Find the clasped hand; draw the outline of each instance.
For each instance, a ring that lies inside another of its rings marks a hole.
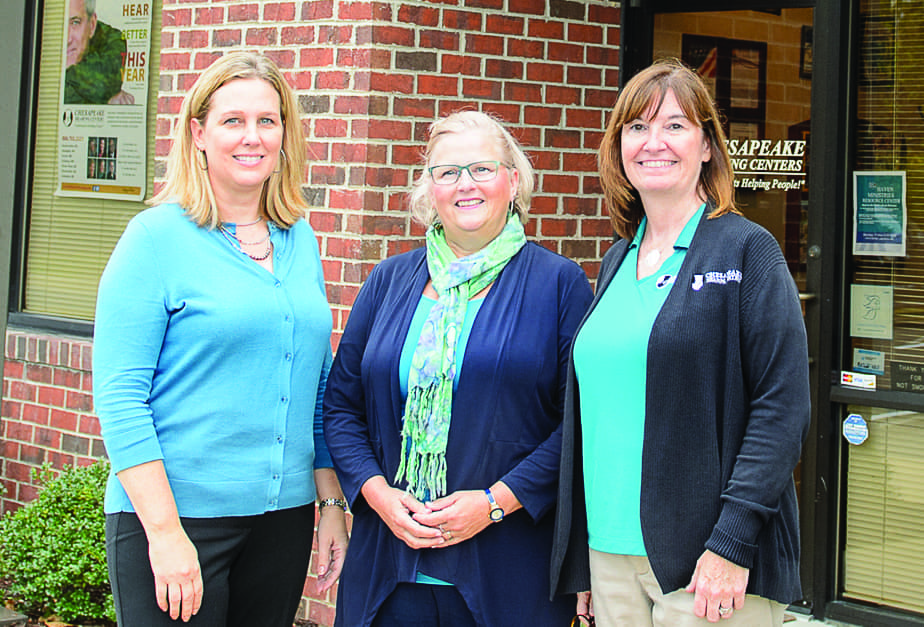
[[[382,477],[371,479],[363,490],[366,499],[396,537],[413,549],[438,548],[454,545],[469,539],[491,524],[488,514],[488,502],[482,491],[459,491],[430,502],[423,503],[407,492],[388,486]]]

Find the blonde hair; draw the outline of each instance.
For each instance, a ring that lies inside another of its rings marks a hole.
[[[676,59],[664,59],[656,62],[633,77],[620,92],[598,152],[598,165],[600,180],[614,229],[621,237],[629,239],[634,237],[645,211],[639,195],[626,176],[621,157],[621,134],[624,126],[648,113],[651,108],[656,115],[669,91],[673,93],[685,116],[702,129],[711,151],[711,160],[702,163],[699,180],[699,189],[716,207],[708,216],[714,218],[729,212],[738,213],[734,203],[734,174],[726,146],[726,139],[719,116],[708,90],[699,76]]]
[[[282,167],[271,175],[264,185],[260,201],[260,214],[282,227],[291,226],[305,215],[306,203],[301,189],[306,159],[306,149],[303,137],[298,106],[294,95],[275,63],[261,54],[253,52],[230,52],[212,63],[199,77],[183,101],[178,122],[168,156],[166,182],[162,190],[147,202],[152,205],[170,201],[179,203],[198,225],[213,228],[219,223],[217,207],[207,170],[201,167],[192,135],[191,122],[194,118],[204,125],[211,106],[211,96],[221,87],[231,81],[241,79],[260,79],[270,84],[279,96],[283,130],[283,141],[279,159]]]
[[[431,124],[429,130],[429,139],[423,157],[425,166],[413,184],[409,197],[409,206],[412,217],[421,224],[428,227],[436,222],[438,218],[436,210],[431,201],[432,179],[428,171],[432,154],[437,144],[447,135],[478,131],[483,133],[493,141],[501,155],[502,162],[519,173],[519,180],[513,209],[522,222],[526,223],[535,181],[533,170],[528,158],[517,141],[502,125],[500,120],[486,113],[468,110],[453,113]]]

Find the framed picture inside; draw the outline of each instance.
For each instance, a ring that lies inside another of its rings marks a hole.
[[[803,25],[801,31],[800,65],[799,70],[799,76],[803,79],[811,79],[812,74],[813,54],[813,27],[808,25]]]
[[[862,31],[859,78],[861,84],[870,86],[885,87],[891,87],[894,79],[894,64],[896,60],[895,49],[895,25],[891,19],[879,16],[862,15],[860,19]]]

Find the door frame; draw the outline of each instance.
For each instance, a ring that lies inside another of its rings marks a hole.
[[[848,224],[848,153],[850,93],[849,33],[854,0],[843,5],[842,0],[763,0],[760,9],[814,8],[813,64],[816,69],[812,77],[811,110],[825,115],[811,115],[810,139],[808,256],[806,269],[807,293],[805,316],[811,364],[812,422],[803,450],[800,507],[800,528],[802,535],[802,566],[803,600],[800,604],[816,618],[822,619],[837,596],[840,514],[839,497],[840,477],[840,405],[832,403],[831,392],[843,351],[843,281],[846,255],[844,234]],[[655,13],[755,10],[755,0],[627,0],[622,4],[621,79],[623,84],[652,60],[654,19]]]

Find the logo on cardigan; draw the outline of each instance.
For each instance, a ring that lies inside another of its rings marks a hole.
[[[675,282],[675,276],[670,274],[665,274],[658,279],[655,286],[659,289],[662,289],[671,285]]]
[[[730,269],[725,272],[708,272],[704,274],[694,274],[691,287],[695,291],[700,291],[705,284],[715,284],[724,285],[728,283],[735,282],[740,283],[742,279],[742,271],[734,269]]]

